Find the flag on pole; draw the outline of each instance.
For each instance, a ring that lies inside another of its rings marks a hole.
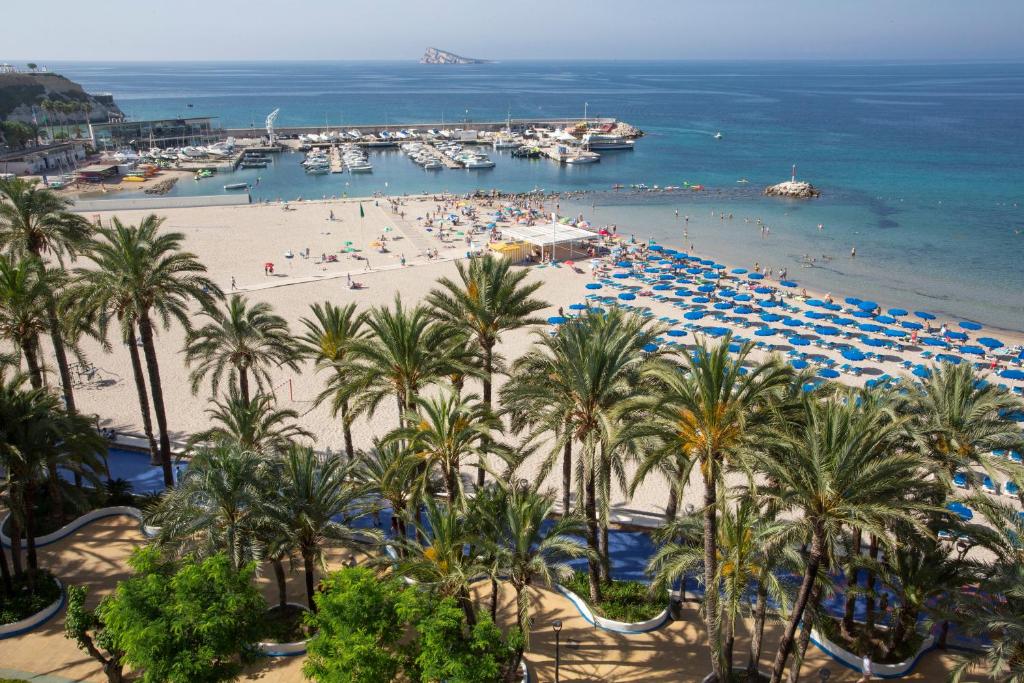
[[[360,202],[359,207],[359,212],[360,218],[364,218],[364,210],[362,205]]]

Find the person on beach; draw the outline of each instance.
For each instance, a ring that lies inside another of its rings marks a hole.
[[[856,248],[854,245],[851,249],[851,258],[857,257],[856,256]]]
[[[332,222],[335,220],[335,216],[333,210],[330,210],[329,215],[329,221],[333,221]]]
[[[233,292],[236,288],[236,280],[234,276],[232,276],[231,279],[231,289]]]

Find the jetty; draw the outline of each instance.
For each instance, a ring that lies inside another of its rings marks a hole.
[[[330,173],[342,173],[345,169],[341,154],[339,147],[335,146],[330,147],[329,161],[330,159]]]

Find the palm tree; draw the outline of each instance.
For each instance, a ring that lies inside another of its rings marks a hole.
[[[73,261],[90,238],[92,230],[86,219],[69,211],[71,200],[58,196],[48,189],[21,179],[0,181],[0,249],[16,256],[30,255],[45,264],[48,256],[53,257],[62,268],[66,257]],[[70,412],[76,411],[72,381],[63,335],[64,329],[60,324],[54,291],[50,291],[43,299],[48,319],[48,328],[60,377],[65,404]]]
[[[406,418],[406,426],[394,430],[383,439],[383,443],[402,442],[420,458],[426,469],[437,469],[445,483],[445,490],[451,502],[463,498],[463,489],[459,466],[468,458],[475,455],[483,459],[485,450],[505,456],[504,450],[490,442],[489,436],[501,429],[501,423],[475,395],[464,396],[442,389],[438,397],[415,397],[413,404],[415,408]]]
[[[190,444],[224,440],[236,443],[242,448],[266,456],[282,452],[298,438],[312,438],[312,433],[294,423],[299,416],[296,410],[275,408],[273,397],[265,394],[258,394],[250,401],[244,400],[236,387],[232,385],[229,394],[206,411],[214,425],[210,428],[192,437]]]
[[[704,484],[703,507],[703,563],[705,594],[704,607],[713,671],[723,681],[721,625],[717,617],[719,613],[717,495],[725,467],[737,460],[751,447],[764,427],[773,421],[773,405],[790,380],[789,368],[773,358],[748,370],[743,367],[753,346],[746,343],[735,356],[730,354],[731,337],[727,335],[719,344],[710,347],[701,339],[694,354],[686,354],[683,366],[661,364],[650,367],[645,374],[660,387],[650,397],[634,403],[629,409],[644,408],[649,411],[654,434],[660,439],[662,447],[651,450],[640,465],[640,474],[660,466],[661,470],[671,466],[676,472],[678,486],[684,486],[694,465],[698,467]],[[670,464],[658,465],[667,459]]]
[[[380,497],[391,508],[391,530],[393,535],[407,536],[406,518],[415,516],[414,512],[423,496],[423,490],[430,487],[429,479],[423,476],[422,460],[402,443],[376,441],[373,448],[354,460],[353,478],[370,492]]]
[[[548,303],[530,297],[542,286],[540,282],[523,284],[528,274],[528,270],[512,271],[510,260],[489,254],[481,258],[472,259],[467,267],[463,262],[455,262],[460,282],[444,276],[437,281],[439,286],[429,293],[427,299],[437,317],[454,327],[463,328],[474,337],[481,353],[483,401],[488,407],[492,407],[492,386],[495,369],[495,348],[503,332],[542,322],[532,314],[547,307]],[[478,486],[483,486],[485,473],[482,463],[478,470]]]
[[[311,305],[312,318],[303,318],[302,322],[307,331],[299,340],[304,355],[313,360],[317,371],[326,370],[331,372],[327,385],[315,401],[318,405],[330,399],[333,416],[341,415],[345,448],[348,459],[352,461],[354,454],[351,427],[353,416],[350,409],[350,395],[355,375],[354,356],[352,349],[354,342],[365,337],[365,314],[357,314],[355,304],[340,306],[326,302]]]
[[[266,463],[258,454],[235,443],[221,441],[193,451],[189,466],[182,476],[178,487],[167,491],[147,519],[148,524],[159,527],[158,543],[172,549],[178,554],[192,554],[203,557],[223,552],[230,556],[236,570],[256,558],[256,531],[265,516],[262,480],[269,476]]]
[[[611,481],[615,475],[621,488],[626,488],[618,441],[620,407],[640,391],[642,372],[657,356],[644,354],[643,348],[653,342],[660,330],[639,316],[614,309],[605,314],[589,311],[562,325],[554,336],[542,335],[539,344],[515,364],[512,381],[503,389],[502,399],[511,412],[520,414],[514,421],[554,430],[555,443],[544,466],[546,470],[563,450],[567,440],[575,440],[581,446],[576,469],[577,486],[583,493],[583,508],[587,526],[587,539],[592,555],[590,562],[590,596],[592,601],[600,601],[600,581],[607,579],[607,528]]]
[[[929,378],[925,379],[920,392],[912,395],[907,407],[917,418],[917,428],[926,451],[939,467],[936,472],[950,487],[955,473],[960,470],[970,472],[975,468],[981,468],[994,478],[1001,472],[1011,470],[1013,465],[1003,465],[1005,459],[988,457],[993,450],[1006,449],[1021,450],[1024,446],[1024,434],[1008,415],[1022,408],[1021,400],[995,383],[979,382],[970,364],[954,365],[946,363],[935,369]],[[969,477],[969,483],[975,487],[980,482],[977,478]]]
[[[211,321],[190,332],[186,341],[185,360],[187,365],[196,365],[190,376],[193,394],[197,393],[203,379],[210,376],[213,394],[217,393],[221,378],[226,374],[231,384],[238,383],[241,401],[248,403],[251,399],[249,382],[250,374],[261,392],[272,384],[269,368],[285,366],[297,372],[298,348],[283,318],[273,313],[270,305],[264,302],[249,305],[242,296],[235,294],[228,299],[224,310],[210,306],[202,314]]]
[[[15,263],[0,254],[0,337],[10,341],[19,351],[26,362],[32,386],[37,389],[43,387],[43,377],[40,354],[39,336],[49,328],[49,320],[45,300],[50,290],[46,275],[38,261],[28,257]]]
[[[842,541],[845,527],[858,527],[873,535],[886,551],[894,551],[897,543],[890,530],[898,523],[923,534],[929,533],[923,521],[914,514],[930,508],[916,497],[922,460],[912,451],[893,447],[901,443],[905,420],[893,418],[891,412],[858,403],[854,391],[828,401],[809,395],[802,398],[804,418],[792,424],[780,423],[757,458],[756,469],[767,480],[758,492],[765,502],[787,518],[777,540],[810,542],[802,580],[772,667],[772,683],[780,682],[800,624],[829,549]]]
[[[85,297],[96,304],[96,310],[103,310],[130,295],[130,315],[125,315],[137,324],[142,340],[150,391],[159,434],[159,448],[165,486],[174,486],[166,411],[154,337],[158,320],[166,330],[174,319],[187,330],[191,330],[189,304],[193,301],[206,308],[210,308],[214,296],[220,296],[220,289],[204,275],[206,269],[193,254],[180,250],[184,235],[180,233],[160,233],[161,218],[149,214],[137,226],[125,226],[115,217],[110,226],[97,229],[98,237],[92,244],[88,254],[96,265],[96,269],[76,269],[77,285]]]
[[[292,445],[276,464],[273,475],[278,483],[279,498],[270,515],[285,530],[303,560],[308,608],[316,612],[314,596],[316,566],[323,566],[323,552],[327,544],[353,548],[365,544],[367,537],[373,538],[373,532],[365,530],[357,532],[348,526],[349,516],[366,514],[357,504],[366,490],[352,481],[350,466],[335,458],[325,458],[315,453],[311,448]],[[341,516],[347,517],[345,521],[336,521]]]
[[[366,318],[366,325],[371,335],[353,341],[352,349],[357,362],[352,390],[359,391],[355,412],[373,414],[384,399],[393,395],[397,404],[400,426],[403,426],[422,388],[452,374],[454,370],[469,370],[460,360],[452,358],[446,327],[432,319],[428,308],[422,305],[406,308],[397,296],[393,309],[384,306],[372,308]]]

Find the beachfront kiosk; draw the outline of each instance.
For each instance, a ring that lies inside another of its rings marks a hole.
[[[542,258],[547,256],[554,260],[564,260],[573,258],[574,251],[584,251],[574,248],[575,243],[588,241],[599,237],[594,232],[562,223],[555,222],[551,223],[530,226],[522,225],[515,225],[501,228],[502,237],[540,248]]]

